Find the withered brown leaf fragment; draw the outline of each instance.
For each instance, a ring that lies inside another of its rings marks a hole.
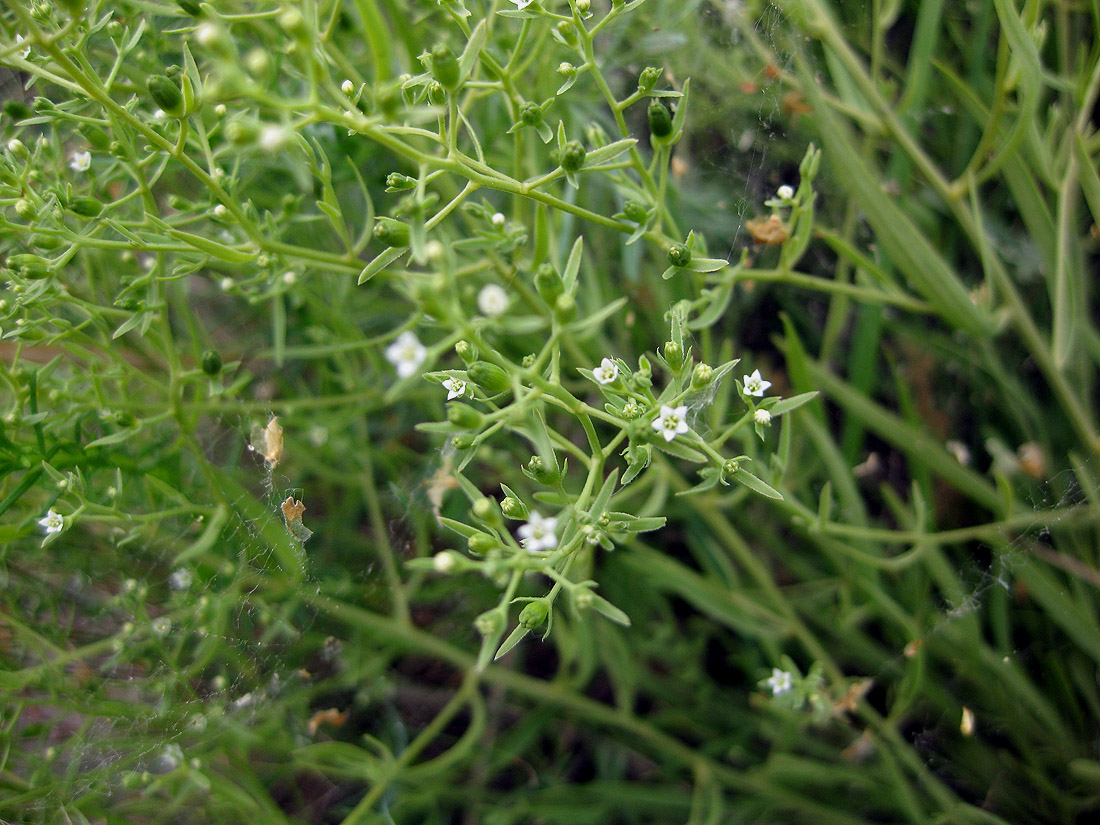
[[[749,219],[745,225],[755,243],[765,245],[780,245],[789,238],[789,232],[779,217],[773,214],[766,219]]]

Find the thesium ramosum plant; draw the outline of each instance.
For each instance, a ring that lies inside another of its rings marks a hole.
[[[12,0],[0,12],[0,820],[27,823],[839,823],[1086,823],[1100,812],[1100,442],[1095,401],[1100,347],[1091,277],[1098,263],[1100,12],[1094,3],[1006,0],[841,3],[822,0],[323,0],[255,2]]]

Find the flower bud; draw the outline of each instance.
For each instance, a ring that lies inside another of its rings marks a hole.
[[[386,179],[387,188],[397,190],[407,190],[415,188],[417,181],[413,178],[398,172],[393,172],[388,175]]]
[[[672,120],[671,115],[667,107],[658,99],[653,99],[650,103],[647,110],[647,115],[650,128],[652,135],[657,138],[664,138],[668,136],[672,133]]]
[[[226,126],[225,131],[225,135],[230,142],[236,145],[243,145],[252,143],[258,138],[260,130],[259,125],[252,121],[246,120],[235,120]]]
[[[305,44],[309,42],[311,34],[301,11],[293,7],[289,7],[279,15],[277,22],[280,28],[289,36],[300,43]]]
[[[30,154],[25,144],[17,138],[14,138],[8,141],[7,148],[8,152],[17,157],[23,159],[28,158]]]
[[[591,8],[591,0],[576,0],[576,7],[578,12],[582,15],[587,15]]]
[[[676,373],[683,366],[684,360],[684,355],[683,348],[677,343],[673,341],[667,341],[662,348],[662,353],[668,366]]]
[[[628,219],[640,224],[645,222],[648,218],[648,212],[645,206],[641,202],[634,200],[628,200],[624,205],[623,212]]]
[[[14,207],[17,215],[22,219],[28,221],[34,220],[38,216],[38,211],[32,203],[26,199],[22,198],[17,200]]]
[[[577,308],[575,298],[569,294],[560,294],[554,302],[553,312],[557,320],[562,323],[567,323],[575,317]]]
[[[434,80],[428,84],[427,92],[427,96],[430,104],[434,106],[442,106],[446,104],[446,93],[442,84]]]
[[[661,77],[662,70],[657,67],[646,67],[640,74],[638,82],[638,87],[640,91],[647,92],[651,91]]]
[[[573,64],[563,60],[559,65],[556,71],[564,77],[574,77],[577,73],[577,69]]]
[[[536,103],[532,102],[528,102],[521,107],[520,114],[520,122],[526,126],[537,126],[542,123],[543,119],[541,107]]]
[[[164,75],[151,75],[147,81],[147,86],[150,96],[156,105],[169,116],[179,118],[184,114],[183,97],[179,84]]]
[[[408,225],[400,221],[386,217],[378,217],[373,230],[374,237],[389,247],[399,247],[408,246],[410,237],[410,230]]]
[[[460,69],[458,61],[450,47],[440,42],[431,50],[431,73],[442,86],[453,91],[460,85]]]
[[[519,625],[525,629],[532,630],[541,626],[545,623],[550,610],[544,601],[531,601],[526,604],[519,614],[518,621]]]
[[[536,289],[547,305],[553,307],[557,298],[564,292],[564,285],[561,277],[551,264],[545,263],[538,267],[534,280]]]
[[[471,508],[471,513],[474,518],[496,527],[503,527],[503,522],[500,509],[495,500],[488,497],[481,497],[474,502]]]
[[[578,141],[569,141],[562,147],[560,159],[560,164],[563,169],[568,172],[577,172],[583,167],[586,157],[586,148]]]
[[[104,152],[108,151],[110,144],[110,138],[106,131],[96,126],[89,124],[85,124],[80,128],[80,132],[92,147],[98,151]]]
[[[570,45],[575,45],[577,41],[577,33],[572,21],[564,20],[558,22],[557,26],[557,30],[559,34],[566,43]]]
[[[21,100],[10,99],[4,102],[2,109],[4,115],[14,121],[19,121],[31,116],[33,114],[33,110]]]
[[[533,456],[529,461],[527,465],[527,470],[534,479],[547,486],[554,486],[560,481],[561,477],[560,471],[553,467],[547,465],[541,457],[537,456]]]
[[[483,414],[467,404],[452,402],[448,407],[448,420],[455,425],[467,429],[475,429],[480,426],[484,418]]]
[[[709,365],[705,363],[699,363],[695,368],[692,375],[691,386],[694,389],[701,389],[707,386],[711,381],[713,377],[713,368]]]
[[[472,448],[475,443],[475,437],[466,433],[462,433],[455,436],[452,440],[452,444],[456,450],[466,450]]]
[[[667,257],[670,264],[676,267],[686,267],[690,264],[692,257],[691,251],[685,244],[677,243],[670,246],[667,251]]]
[[[475,619],[474,624],[475,628],[484,636],[492,636],[500,633],[503,628],[504,620],[499,609],[495,608],[480,615]]]
[[[222,360],[218,352],[214,350],[206,350],[201,357],[201,365],[203,372],[207,375],[212,377],[218,375],[222,369]]]
[[[511,389],[511,383],[506,372],[500,366],[484,361],[476,361],[467,368],[467,375],[470,380],[490,395],[495,395]]]
[[[501,546],[499,540],[490,534],[481,532],[477,532],[468,539],[468,548],[471,554],[477,557],[482,557]]]
[[[445,574],[454,570],[457,562],[454,554],[446,551],[442,551],[433,555],[433,567],[437,572]]]
[[[69,209],[78,215],[89,218],[93,218],[99,215],[102,210],[102,204],[96,198],[89,196],[79,196],[72,199],[69,204]]]
[[[530,512],[524,503],[513,497],[509,496],[503,499],[500,504],[501,510],[506,517],[515,520],[526,520]]]
[[[477,359],[477,351],[475,347],[466,340],[460,340],[455,345],[455,351],[465,364],[470,365]]]

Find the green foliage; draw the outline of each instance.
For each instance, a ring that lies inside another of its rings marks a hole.
[[[1084,822],[1100,805],[1095,737],[1100,659],[1096,389],[1100,352],[1089,277],[1097,255],[1100,59],[1096,11],[1045,2],[981,1],[960,18],[944,3],[713,2],[334,0],[276,4],[15,2],[0,9],[0,256],[0,697],[0,819],[24,822],[671,822]]]

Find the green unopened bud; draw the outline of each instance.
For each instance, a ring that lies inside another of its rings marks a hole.
[[[22,219],[28,221],[32,221],[37,217],[38,211],[32,203],[26,199],[21,198],[17,200],[14,206],[16,214]]]
[[[300,43],[309,43],[311,32],[301,11],[291,6],[280,14],[277,21],[280,28],[289,36]]]
[[[575,299],[571,294],[560,294],[555,301],[553,309],[556,319],[560,322],[565,323],[571,320],[575,317],[577,308]]]
[[[553,307],[557,298],[564,292],[564,285],[561,277],[554,267],[548,263],[544,263],[537,268],[534,280],[537,291],[548,306]]]
[[[260,128],[258,124],[250,120],[235,120],[226,126],[225,133],[228,140],[235,145],[245,145],[255,142],[259,136]]]
[[[467,429],[474,429],[480,426],[484,418],[483,414],[467,404],[452,402],[448,407],[448,420],[455,425]]]
[[[527,506],[522,502],[514,497],[508,496],[503,499],[500,505],[502,513],[509,518],[515,520],[527,520],[529,513]]]
[[[16,137],[7,142],[7,149],[12,155],[21,159],[27,159],[30,155],[29,151],[24,143]]]
[[[386,184],[389,189],[400,190],[406,190],[416,188],[417,180],[401,173],[393,172],[388,175],[386,179]]]
[[[500,509],[497,503],[494,499],[487,497],[483,497],[476,500],[471,507],[471,513],[473,517],[479,520],[498,528],[504,527]]]
[[[644,204],[634,200],[628,200],[624,205],[623,212],[628,219],[640,224],[645,222],[648,217],[648,212]]]
[[[81,133],[92,147],[98,151],[104,152],[108,150],[110,145],[110,138],[107,132],[97,126],[90,124],[85,124],[80,129]]]
[[[587,153],[585,147],[578,141],[569,141],[562,148],[560,155],[560,164],[563,169],[568,172],[577,172],[583,167]]]
[[[554,486],[561,480],[561,472],[555,468],[549,465],[539,456],[533,456],[529,461],[527,465],[527,470],[535,480],[547,486]]]
[[[466,365],[470,365],[477,359],[477,352],[476,348],[466,340],[460,340],[455,345],[455,349],[456,353]]]
[[[521,107],[520,114],[520,120],[523,125],[532,127],[537,126],[543,122],[542,108],[534,102],[528,102]]]
[[[566,43],[570,45],[575,45],[577,41],[577,33],[572,21],[564,20],[558,22],[557,26],[557,30],[559,34]]]
[[[79,196],[72,199],[69,204],[69,209],[78,215],[85,217],[92,218],[98,216],[101,212],[103,207],[100,201],[93,197],[89,196]]]
[[[442,43],[436,45],[431,52],[431,73],[442,86],[453,91],[460,85],[460,69],[458,61],[450,47]]]
[[[591,590],[586,587],[577,587],[573,592],[573,601],[576,608],[582,611],[589,609],[593,605],[595,598]]]
[[[470,380],[490,395],[495,395],[511,389],[511,383],[506,372],[500,366],[484,361],[476,361],[467,368],[467,375]]]
[[[692,388],[697,389],[701,389],[709,385],[713,377],[713,368],[709,365],[705,363],[699,363],[695,368],[692,375],[691,384]]]
[[[220,356],[218,352],[214,350],[206,350],[201,357],[201,365],[203,372],[207,375],[212,377],[217,375],[221,372],[223,364]]]
[[[591,8],[591,0],[576,0],[576,7],[578,12],[582,15],[587,15]]]
[[[690,264],[692,257],[691,251],[685,244],[677,243],[670,246],[667,251],[667,258],[671,265],[678,267],[686,267]]]
[[[452,444],[456,450],[466,450],[472,448],[475,443],[475,436],[466,433],[462,433],[455,436],[452,440]]]
[[[495,537],[487,533],[479,532],[471,536],[468,540],[468,547],[470,554],[478,557],[482,557],[501,546],[499,540]]]
[[[151,75],[147,81],[147,86],[150,96],[156,105],[169,116],[179,118],[184,114],[183,97],[182,92],[178,83],[163,75]]]
[[[446,93],[442,84],[434,80],[428,84],[427,95],[429,103],[434,106],[444,106],[446,103]]]
[[[531,601],[525,605],[523,609],[519,612],[518,621],[519,625],[525,629],[532,630],[541,626],[545,623],[550,610],[543,601]]]
[[[373,230],[374,237],[389,247],[401,247],[408,246],[410,237],[410,230],[408,225],[392,218],[384,217],[378,217]]]
[[[657,138],[663,138],[669,136],[672,132],[672,117],[667,107],[658,99],[653,99],[650,103],[647,110],[647,115],[650,128],[652,135]]]
[[[673,371],[679,371],[684,362],[684,353],[682,347],[677,343],[673,341],[669,341],[664,344],[662,351],[666,362]]]
[[[646,92],[651,91],[661,77],[662,71],[659,67],[646,67],[640,74],[638,84],[639,91]]]
[[[503,628],[504,618],[499,609],[495,608],[480,615],[475,619],[474,624],[475,628],[484,636],[493,636],[499,634]]]

